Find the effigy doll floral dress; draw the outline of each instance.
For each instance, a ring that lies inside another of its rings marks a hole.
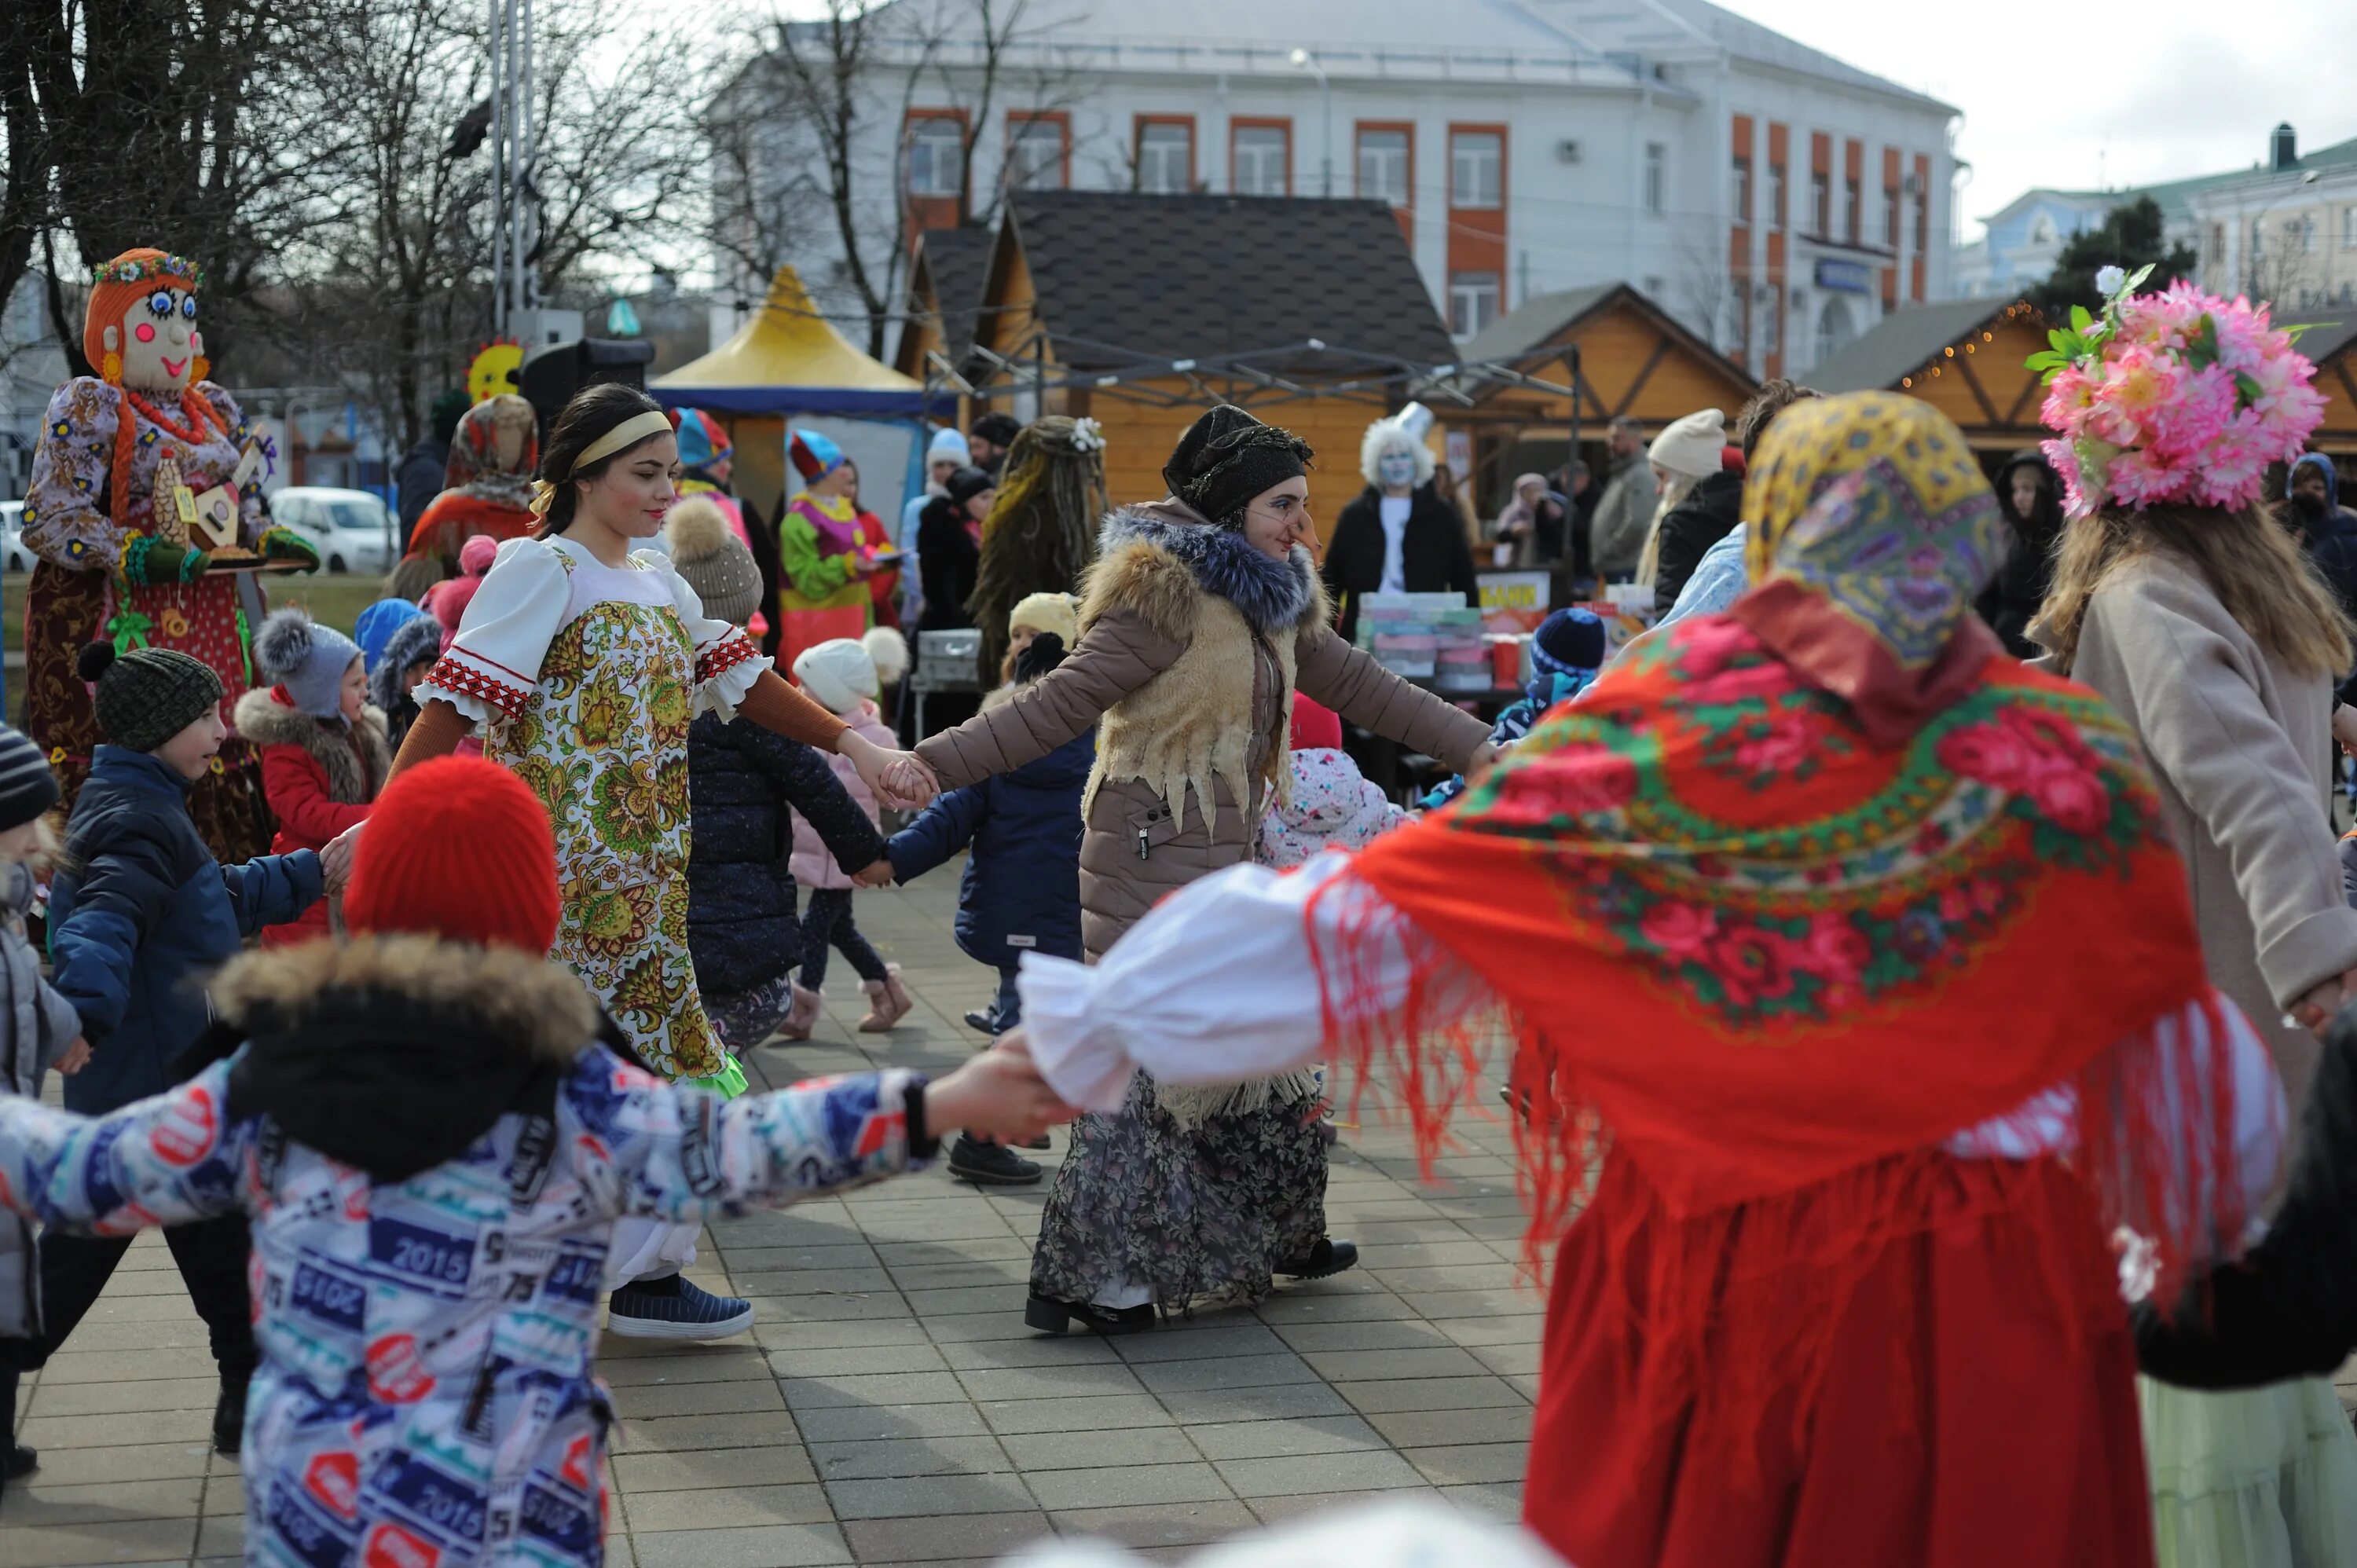
[[[673,1079],[708,1079],[733,1094],[744,1078],[706,1020],[686,941],[690,828],[687,733],[692,720],[708,708],[728,715],[770,663],[738,627],[705,617],[697,597],[662,554],[642,551],[619,568],[604,565],[584,546],[563,538],[514,540],[501,547],[456,638],[416,695],[441,698],[485,726],[485,756],[516,772],[547,807],[555,839],[563,918],[552,956],[575,970],[601,1000],[646,1062]]]

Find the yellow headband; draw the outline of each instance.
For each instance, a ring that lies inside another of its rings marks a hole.
[[[659,411],[648,411],[621,423],[585,448],[568,469],[568,478],[587,466],[660,434],[671,434],[673,429],[668,414]],[[555,485],[544,479],[535,481],[530,510],[534,516],[545,519],[555,492]]]

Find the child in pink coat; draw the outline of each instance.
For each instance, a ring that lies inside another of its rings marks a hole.
[[[813,993],[822,989],[830,946],[842,952],[859,976],[871,1005],[856,1027],[869,1033],[888,1031],[914,1006],[896,964],[887,964],[856,928],[852,912],[854,885],[806,821],[797,814],[790,868],[796,880],[813,890],[802,924],[803,953],[800,983]],[[807,648],[793,660],[792,675],[808,695],[846,721],[852,729],[879,746],[895,748],[899,743],[879,714],[877,699],[883,685],[899,680],[909,663],[906,641],[890,628],[877,628],[859,639],[834,639]],[[873,822],[878,820],[878,802],[845,758],[828,758],[845,788]]]

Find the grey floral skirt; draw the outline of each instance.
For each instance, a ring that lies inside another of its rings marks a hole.
[[[1140,1071],[1122,1111],[1111,1116],[1084,1115],[1072,1124],[1071,1147],[1046,1206],[1030,1275],[1034,1294],[1076,1304],[1125,1285],[1147,1283],[1164,1311],[1260,1301],[1269,1294],[1276,1265],[1302,1258],[1326,1232],[1327,1149],[1316,1127],[1321,1107],[1316,1094],[1239,1114],[1209,1116],[1199,1128],[1182,1128],[1157,1101],[1152,1082]]]

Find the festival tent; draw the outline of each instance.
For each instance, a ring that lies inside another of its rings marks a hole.
[[[714,413],[729,425],[737,446],[737,489],[774,513],[777,497],[791,492],[782,463],[787,424],[820,428],[836,440],[861,468],[861,505],[897,522],[900,498],[920,481],[928,413],[953,416],[956,400],[896,371],[853,346],[817,309],[793,269],[780,266],[762,304],[727,341],[683,367],[650,381],[647,391],[667,407],[691,406]]]

